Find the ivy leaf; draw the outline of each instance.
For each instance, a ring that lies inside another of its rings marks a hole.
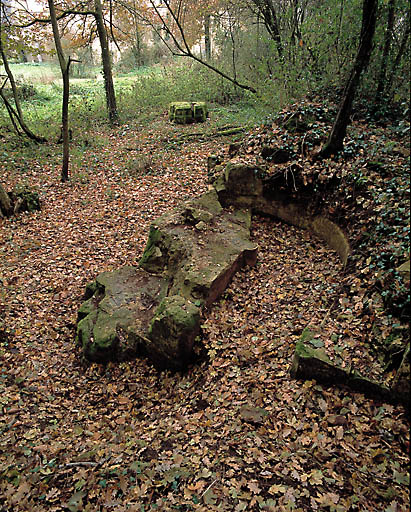
[[[311,339],[310,342],[313,346],[317,348],[321,348],[324,347],[324,343],[321,339],[315,338],[313,339]]]
[[[393,474],[394,481],[399,484],[404,485],[408,487],[410,483],[410,479],[409,474],[399,472],[394,469]]]

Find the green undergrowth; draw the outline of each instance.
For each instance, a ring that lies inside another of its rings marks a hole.
[[[362,225],[357,247],[357,255],[368,254],[362,272],[364,276],[372,276],[376,289],[381,295],[388,311],[402,320],[409,321],[410,307],[409,280],[398,270],[399,266],[410,258],[410,215],[409,211],[410,189],[409,160],[409,144],[407,135],[397,129],[404,122],[400,120],[391,125],[381,128],[369,124],[369,133],[354,129],[350,146],[345,149],[350,159],[355,158],[356,168],[354,172],[347,175],[346,182],[353,192],[352,197],[356,202],[361,213],[358,219]]]
[[[274,111],[281,102],[274,96],[270,105],[258,95],[254,96],[230,83],[198,64],[178,61],[167,66],[144,67],[131,73],[114,77],[117,102],[121,123],[140,122],[149,122],[166,110],[172,101],[206,101],[214,111],[219,126],[230,124],[251,124],[259,121],[267,112]],[[48,64],[29,65],[17,64],[12,67],[17,82],[19,97],[26,122],[34,132],[50,140],[58,138],[60,132],[61,118],[62,84],[58,69]],[[103,80],[72,78],[70,82],[70,124],[73,129],[83,132],[95,127],[108,125]],[[13,129],[3,103],[0,103],[0,129],[2,133],[13,133]],[[5,89],[7,97],[12,100],[11,89]]]
[[[354,112],[359,119],[350,128],[349,136],[340,159],[346,162],[344,171],[345,175],[341,181],[341,195],[345,196],[342,203],[346,211],[345,215],[352,218],[346,222],[358,232],[354,243],[354,259],[365,282],[375,283],[369,292],[377,291],[382,297],[388,314],[408,323],[410,316],[410,307],[409,278],[397,269],[410,258],[410,213],[409,209],[410,193],[409,161],[410,157],[409,135],[409,122],[407,118],[407,111],[396,105],[386,112],[383,120],[372,104],[366,109],[359,104]]]

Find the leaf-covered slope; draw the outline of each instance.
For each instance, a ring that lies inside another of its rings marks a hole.
[[[322,325],[322,336],[313,339],[314,346],[322,345],[342,364],[352,362],[372,378],[381,376],[381,366],[363,342],[369,340],[373,313],[367,309],[367,285],[374,274],[366,259],[376,253],[358,252],[358,273],[343,274],[338,257],[307,233],[260,217],[253,220],[253,235],[260,248],[257,266],[237,275],[216,308],[203,321],[205,352],[197,365],[183,375],[156,372],[146,361],[83,366],[73,344],[73,327],[85,284],[101,272],[136,262],[144,249],[150,222],[181,200],[205,192],[206,157],[221,148],[222,141],[189,143],[164,151],[166,125],[161,122],[146,131],[123,128],[108,141],[84,154],[71,184],[58,184],[59,171],[52,160],[32,162],[24,177],[42,192],[43,211],[0,222],[0,310],[3,323],[1,339],[0,502],[7,511],[63,511],[220,510],[228,512],[246,510],[345,510],[396,511],[408,508],[409,423],[403,408],[364,398],[361,393],[289,379],[289,368],[295,345],[305,327]],[[1,169],[9,188],[22,177],[13,167]],[[383,332],[388,337],[393,333],[393,319],[381,315]],[[403,157],[382,154],[387,166],[402,165]],[[130,157],[145,159],[145,165],[131,168]],[[337,212],[343,220],[356,200]],[[361,222],[352,232],[361,234]]]

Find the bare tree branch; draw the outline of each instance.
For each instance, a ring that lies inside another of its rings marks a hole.
[[[182,56],[190,58],[216,73],[243,90],[247,90],[253,93],[256,93],[256,89],[251,86],[238,82],[235,78],[231,77],[208,62],[193,54],[186,40],[184,30],[177,16],[172,9],[168,0],[165,0],[164,3],[167,9],[175,23],[179,34],[182,40],[182,44],[177,38],[175,34],[171,30],[166,21],[153,0],[149,1],[159,19],[163,25],[163,28],[172,39],[175,46],[180,53],[176,53],[165,40],[161,33],[161,28],[160,30],[150,22],[148,22],[174,56]]]

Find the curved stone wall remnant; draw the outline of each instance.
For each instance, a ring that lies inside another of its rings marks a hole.
[[[293,202],[285,192],[274,188],[270,180],[264,178],[263,168],[242,164],[228,163],[225,168],[217,167],[215,173],[219,168],[220,174],[213,180],[213,185],[223,206],[250,207],[256,213],[273,216],[298,227],[309,230],[321,238],[333,249],[337,252],[343,264],[346,265],[350,252],[349,244],[341,229],[329,219],[321,215],[311,215],[308,211],[308,205],[301,202]]]

